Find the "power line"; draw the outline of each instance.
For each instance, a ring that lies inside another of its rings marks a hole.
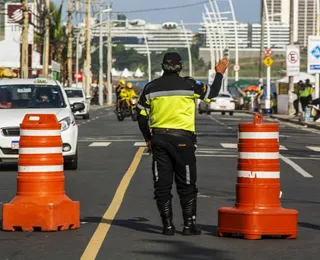
[[[205,1],[197,2],[196,3],[184,5],[174,6],[168,7],[154,8],[148,9],[144,9],[128,11],[112,11],[111,13],[125,14],[132,13],[150,12],[166,10],[180,9],[195,6],[205,4],[209,2],[209,0]],[[92,12],[95,13],[99,13],[97,12]]]

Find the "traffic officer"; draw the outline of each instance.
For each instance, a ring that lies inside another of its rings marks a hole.
[[[163,234],[172,236],[175,232],[175,228],[173,224],[172,203],[171,205],[172,196],[171,192],[174,176],[182,210],[184,222],[183,235],[197,235],[201,234],[201,230],[196,226],[197,194],[196,179],[197,181],[195,149],[196,145],[195,124],[195,113],[196,109],[195,100],[198,98],[205,101],[210,101],[210,99],[217,96],[221,88],[223,75],[228,65],[228,59],[224,58],[216,64],[216,76],[214,82],[209,86],[201,82],[189,77],[182,78],[179,74],[182,69],[182,63],[180,54],[174,52],[170,53],[166,53],[163,59],[162,68],[164,72],[162,76],[146,85],[140,97],[138,104],[138,124],[148,148],[152,150],[153,158],[152,166],[154,185],[154,194],[158,209],[162,220],[163,228]]]

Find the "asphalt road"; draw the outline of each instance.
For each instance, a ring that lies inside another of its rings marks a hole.
[[[65,172],[65,179],[66,194],[73,200],[80,201],[81,217],[81,227],[73,231],[49,232],[8,232],[0,231],[0,260],[50,260],[97,259],[106,260],[137,259],[141,260],[158,259],[219,259],[223,260],[246,259],[319,259],[320,223],[320,172],[320,132],[287,123],[280,123],[281,165],[281,189],[283,193],[281,201],[283,207],[296,209],[299,213],[298,225],[299,229],[298,238],[294,240],[277,239],[273,238],[251,241],[240,238],[221,238],[216,235],[218,221],[217,210],[223,206],[235,206],[235,188],[237,172],[237,127],[240,122],[252,121],[252,115],[238,114],[232,116],[215,114],[197,116],[198,144],[197,154],[198,168],[198,185],[199,191],[198,222],[204,233],[199,237],[186,237],[181,235],[182,225],[182,216],[178,198],[174,190],[174,220],[178,233],[172,237],[162,236],[161,231],[161,224],[153,196],[153,189],[151,169],[151,156],[144,152],[143,143],[136,123],[127,118],[122,122],[118,122],[112,110],[107,108],[92,112],[90,120],[77,120],[79,127],[79,170]],[[7,203],[15,196],[17,170],[15,165],[0,165],[0,203]]]

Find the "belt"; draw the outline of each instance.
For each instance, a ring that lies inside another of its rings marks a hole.
[[[193,132],[185,130],[179,129],[175,129],[159,128],[153,128],[152,131],[153,134],[162,134],[175,135],[187,137],[189,138],[193,136],[194,134]]]

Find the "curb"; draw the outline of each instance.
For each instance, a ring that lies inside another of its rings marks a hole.
[[[283,118],[275,116],[271,116],[273,115],[269,116],[274,119],[278,119],[280,121],[288,122],[298,125],[306,126],[306,127],[315,129],[320,130],[320,124],[318,125],[311,123],[298,121],[291,119]]]

